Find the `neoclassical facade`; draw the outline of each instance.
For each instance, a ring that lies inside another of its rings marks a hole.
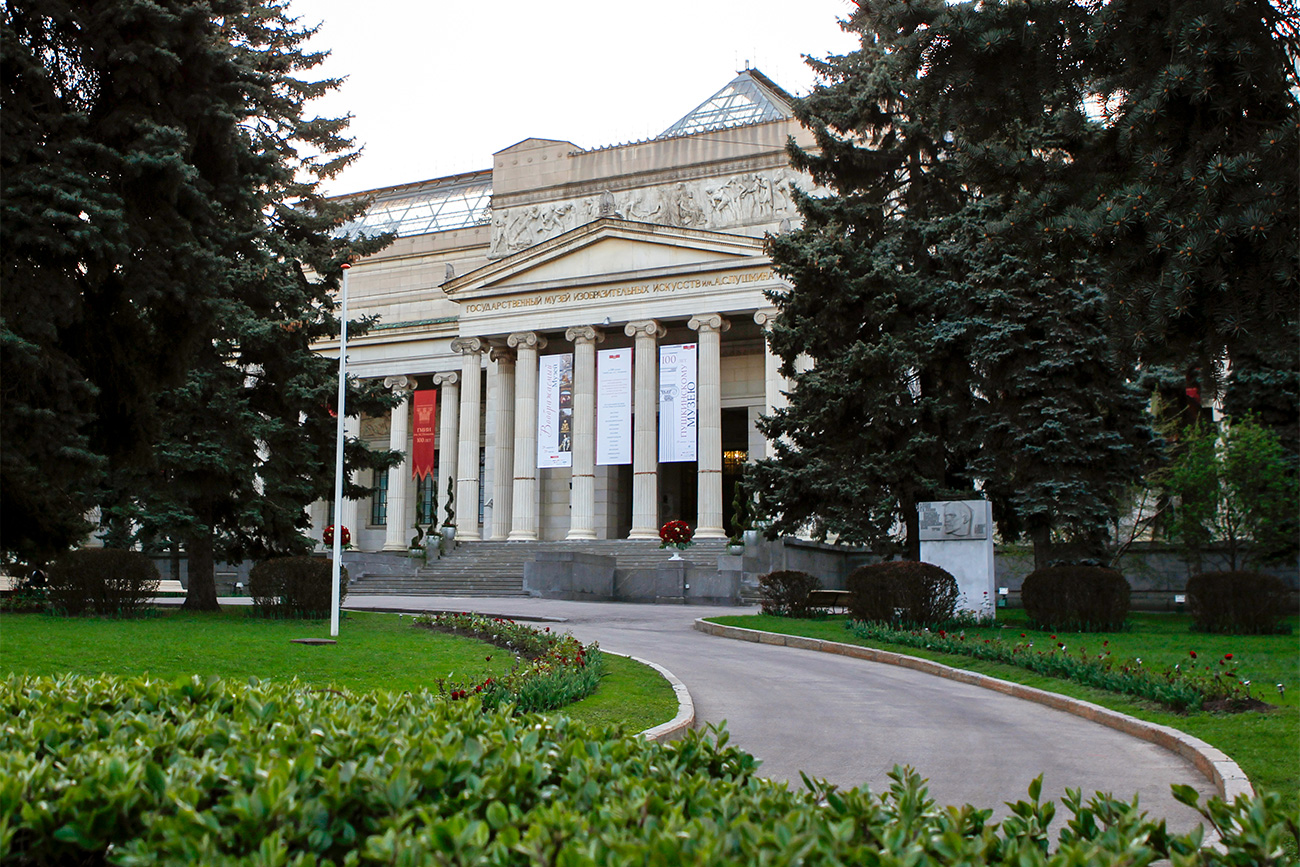
[[[349,434],[406,453],[408,460],[379,478],[358,480],[377,487],[374,497],[345,504],[342,519],[361,551],[405,550],[418,524],[443,523],[450,495],[460,541],[655,538],[663,521],[683,518],[704,538],[728,536],[732,491],[744,463],[766,452],[755,420],[780,403],[785,385],[763,337],[772,310],[763,292],[784,286],[763,252],[763,235],[788,230],[798,219],[792,192],[811,183],[788,167],[786,140],[812,145],[807,134],[792,118],[787,94],[756,70],[747,70],[654,140],[589,150],[564,141],[528,139],[495,154],[489,170],[380,190],[358,230],[396,232],[395,244],[353,266],[349,281],[351,310],[379,319],[369,333],[348,343],[350,373],[382,381],[405,398],[387,417],[349,420]],[[416,434],[434,443],[432,473],[413,478],[411,460]],[[329,503],[312,508],[317,534],[330,520]],[[665,374],[680,351],[686,373]]]

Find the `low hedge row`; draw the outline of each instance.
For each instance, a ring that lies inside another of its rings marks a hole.
[[[947,621],[953,618],[959,596],[959,589],[954,576],[939,566],[917,561],[887,561],[859,567],[847,576],[846,585],[849,595],[848,610],[853,619],[871,622],[930,626]]]
[[[322,619],[330,616],[333,590],[333,564],[330,559],[305,555],[278,557],[256,563],[249,572],[249,592],[256,610],[264,616],[283,618],[311,618]],[[341,605],[347,594],[348,576],[346,567],[340,567],[339,601]]]
[[[761,611],[765,614],[798,618],[810,616],[814,610],[809,601],[811,592],[819,588],[819,579],[805,572],[794,570],[778,570],[759,576],[759,584]]]
[[[1021,590],[1022,602],[1032,622],[1041,629],[1087,632],[1122,630],[1130,608],[1131,587],[1122,574],[1115,570],[1097,566],[1063,565],[1039,569],[1025,577]]]
[[[1276,576],[1262,573],[1235,571],[1199,573],[1190,577],[1187,584],[1188,607],[1194,618],[1193,631],[1239,634],[1273,634],[1285,631],[1285,618],[1295,613],[1290,602],[1291,596],[1282,580]]]
[[[451,700],[461,700],[476,696],[486,710],[507,704],[513,705],[517,713],[541,712],[559,709],[594,693],[604,672],[604,658],[596,643],[584,646],[569,633],[559,634],[551,632],[549,627],[538,629],[507,619],[468,613],[419,614],[414,621],[417,627],[476,638],[515,654],[515,661],[508,674],[475,682],[448,682],[441,679],[436,682],[437,691]]]
[[[134,616],[142,612],[157,592],[161,578],[151,559],[141,552],[121,549],[97,548],[84,548],[65,552],[48,567],[48,601],[53,610],[64,615]]]
[[[1300,839],[1296,817],[1283,815],[1277,795],[1198,805],[1222,837],[1211,845],[1199,834],[1174,836],[1131,804],[1099,794],[1087,802],[1075,793],[1063,801],[1070,815],[1052,840],[1047,829],[1057,807],[1039,799],[1040,781],[1002,822],[991,822],[989,809],[937,807],[915,774],[896,770],[889,790],[879,795],[816,784],[801,792],[760,779],[754,758],[727,744],[725,733],[692,733],[665,746],[558,719],[480,711],[477,702],[447,703],[425,693],[351,694],[303,689],[295,684],[234,683],[196,677],[171,684],[139,678],[7,678],[0,691],[0,862],[7,864],[307,864],[609,865],[782,865],[905,864],[922,867],[960,863],[1003,865],[1143,865],[1162,858],[1199,867],[1284,864],[1286,838]],[[1178,786],[1177,795],[1196,806],[1196,792]]]

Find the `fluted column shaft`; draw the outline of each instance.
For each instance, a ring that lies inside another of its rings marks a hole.
[[[666,330],[656,320],[641,320],[627,323],[624,334],[634,338],[633,512],[630,539],[658,539],[657,478],[658,455],[657,448],[658,362],[657,341],[666,335]]]
[[[604,333],[590,325],[567,329],[566,336],[574,345],[572,488],[571,495],[571,526],[566,538],[576,540],[595,539],[595,403],[596,345],[604,340]]]
[[[492,521],[490,538],[494,540],[507,540],[511,529],[513,490],[514,451],[515,374],[516,368],[515,353],[506,347],[492,347],[491,358],[496,365],[492,386],[495,390],[494,452],[493,499]]]
[[[725,538],[722,489],[722,438],[720,352],[721,334],[730,328],[730,322],[716,313],[693,317],[688,323],[689,328],[698,331],[698,429],[697,465],[698,473],[697,525],[696,538]]]
[[[407,549],[407,498],[410,456],[408,453],[401,463],[389,469],[388,476],[385,551],[402,551]],[[410,398],[415,383],[408,377],[403,375],[386,377],[383,384],[400,397],[400,402],[390,410],[390,429],[389,450],[407,452],[407,433],[409,428]]]
[[[360,501],[356,499],[349,499],[345,496],[342,502],[341,515],[336,516],[335,524],[347,527],[352,535],[352,542],[355,548],[360,549]],[[354,440],[360,436],[360,419],[356,416],[345,417],[344,426],[345,439],[349,441]]]
[[[764,414],[769,414],[774,410],[788,405],[788,399],[785,393],[788,389],[788,383],[780,372],[780,359],[773,351],[764,334],[764,358],[765,386],[764,391],[765,403]],[[766,332],[769,326],[777,316],[776,308],[765,308],[756,312],[753,317],[756,324]],[[765,452],[770,456],[773,450],[764,438]],[[753,458],[761,457],[754,454]]]
[[[479,503],[479,445],[481,429],[481,354],[488,347],[482,338],[458,338],[452,342],[452,350],[462,354],[460,428],[456,501],[454,505],[457,538],[466,541],[476,541],[480,539],[478,519]]]
[[[440,405],[438,463],[434,495],[434,513],[430,518],[430,523],[435,526],[440,525],[444,514],[449,491],[456,484],[458,463],[460,404],[460,373],[453,371],[435,374],[432,381],[440,388],[439,399]]]
[[[515,441],[511,529],[507,539],[513,541],[530,541],[538,539],[537,478],[537,444],[538,354],[547,344],[546,338],[534,332],[519,332],[510,335],[507,340],[508,346],[516,351],[515,400]]]

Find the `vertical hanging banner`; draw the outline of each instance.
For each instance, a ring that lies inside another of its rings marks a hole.
[[[660,346],[659,462],[688,462],[697,460],[697,344]]]
[[[542,468],[570,467],[572,463],[573,363],[573,353],[566,353],[539,357],[537,452],[537,467]]]
[[[416,390],[413,394],[413,446],[410,458],[413,478],[423,479],[434,472],[437,389]]]
[[[632,348],[598,350],[597,357],[596,427],[596,464],[601,466],[632,464]]]

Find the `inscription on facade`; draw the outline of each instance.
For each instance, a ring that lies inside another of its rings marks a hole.
[[[775,272],[771,268],[700,278],[691,278],[613,287],[593,290],[565,290],[520,297],[468,303],[462,306],[466,313],[484,313],[503,310],[564,305],[594,300],[634,296],[667,294],[680,291],[722,286],[732,286],[769,281],[775,278]]]

